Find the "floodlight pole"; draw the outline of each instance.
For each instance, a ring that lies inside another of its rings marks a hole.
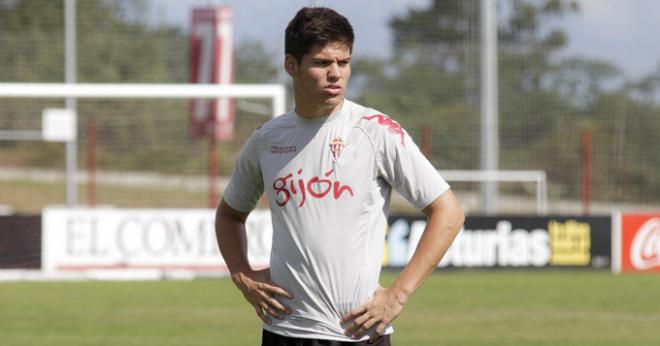
[[[65,82],[68,84],[76,84],[76,79],[76,0],[65,0]],[[74,207],[77,203],[77,184],[76,180],[77,170],[77,139],[66,141],[66,203],[68,207]],[[67,97],[65,102],[66,108],[75,112],[77,107],[77,101],[75,97]]]
[[[499,138],[498,133],[498,89],[497,58],[497,0],[481,0],[480,5],[481,47],[481,128],[480,169],[486,171],[498,171]],[[498,192],[498,183],[494,181],[483,181],[481,185],[481,210],[488,215],[494,214],[497,210]]]

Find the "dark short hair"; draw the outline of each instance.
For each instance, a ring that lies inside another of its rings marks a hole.
[[[294,56],[299,63],[303,56],[308,53],[316,46],[324,46],[331,42],[338,42],[345,43],[352,52],[354,38],[354,34],[352,26],[346,18],[330,8],[320,7],[304,7],[298,11],[294,18],[289,23],[285,32],[285,53]]]

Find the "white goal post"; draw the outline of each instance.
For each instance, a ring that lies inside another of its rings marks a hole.
[[[548,211],[547,178],[545,171],[537,170],[447,170],[443,170],[439,173],[448,181],[465,182],[481,182],[485,181],[500,182],[530,182],[536,184],[536,207],[538,215],[546,215]]]
[[[140,98],[175,99],[188,98],[220,98],[224,97],[241,98],[268,98],[272,100],[272,116],[286,113],[286,93],[284,85],[274,84],[127,84],[99,84],[79,83],[75,84],[57,83],[0,83],[0,98]],[[505,182],[530,182],[536,184],[536,205],[538,214],[547,214],[548,204],[546,172],[542,171],[512,171],[498,170],[494,171],[472,170],[444,170],[440,172],[446,180],[460,182],[480,182],[484,181]],[[17,140],[23,138],[35,139],[40,135],[31,131],[14,131],[12,135],[9,131],[0,131],[0,135]]]
[[[272,98],[273,115],[283,114],[286,108],[285,103],[286,94],[284,86],[279,84],[140,84],[90,84],[80,83],[76,84],[48,83],[0,83],[0,98],[220,98],[224,97],[241,98]]]
[[[0,98],[57,98],[61,99],[100,98],[104,99],[113,98],[133,99],[137,98],[146,99],[184,99],[207,98],[267,98],[272,100],[272,116],[276,116],[286,112],[286,91],[284,86],[280,84],[139,84],[117,84],[105,83],[101,84],[83,83],[0,83]],[[36,131],[10,131],[2,130],[0,134],[0,140],[43,140],[43,134]],[[76,169],[67,169],[66,186],[67,196],[76,196]],[[69,151],[67,151],[67,162],[71,159]]]

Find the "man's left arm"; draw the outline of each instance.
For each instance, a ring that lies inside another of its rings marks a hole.
[[[427,207],[423,211],[428,218],[425,229],[413,256],[407,265],[389,288],[379,287],[370,301],[350,311],[341,321],[342,325],[351,321],[346,330],[346,335],[359,339],[371,328],[376,326],[375,332],[372,336],[372,340],[376,339],[384,332],[386,327],[400,314],[411,295],[420,287],[429,275],[433,272],[460,230],[465,218],[460,204],[451,190],[447,190]]]

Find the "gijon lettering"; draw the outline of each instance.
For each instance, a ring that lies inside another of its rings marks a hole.
[[[318,176],[314,176],[306,180],[303,176],[303,169],[298,169],[296,178],[292,172],[276,179],[275,179],[272,186],[275,192],[276,204],[281,207],[287,205],[291,200],[293,196],[298,196],[299,202],[297,206],[302,207],[307,200],[308,196],[317,199],[323,199],[330,195],[333,199],[338,200],[344,195],[352,197],[354,194],[351,187],[343,184],[339,181],[334,181],[328,178],[334,173],[334,169],[325,172],[322,177]]]

